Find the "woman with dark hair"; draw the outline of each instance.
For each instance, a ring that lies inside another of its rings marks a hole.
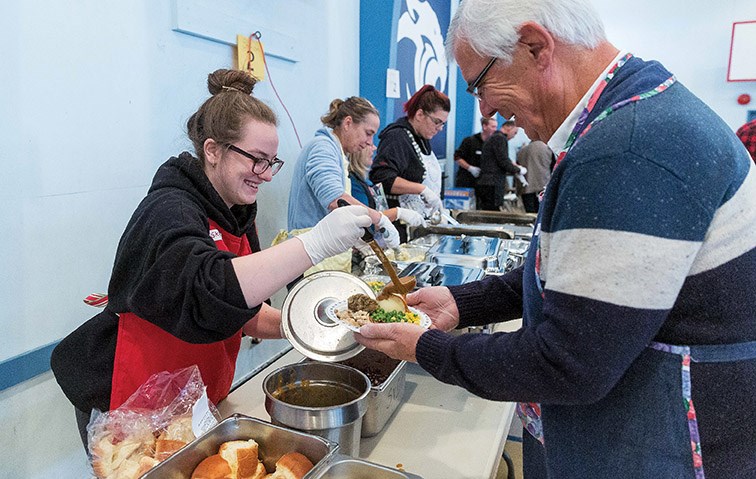
[[[311,266],[356,245],[365,228],[379,219],[364,206],[352,206],[332,212],[308,232],[261,252],[255,222],[257,209],[256,198],[259,188],[271,180],[284,163],[278,157],[277,118],[269,106],[251,95],[256,80],[242,71],[218,70],[208,76],[209,99],[188,120],[187,129],[196,154],[184,152],[161,165],[147,194],[134,213],[118,245],[108,291],[108,306],[61,341],[53,352],[51,362],[56,379],[74,407],[82,440],[87,444],[87,427],[92,409],[104,411],[120,407],[152,374],[198,365],[209,399],[216,404],[229,393],[243,333],[257,338],[280,338],[281,312],[264,301]]]
[[[413,210],[428,218],[443,207],[440,196],[442,183],[440,165],[430,146],[430,141],[446,124],[450,110],[450,102],[447,96],[430,85],[424,85],[404,104],[404,110],[407,114],[386,127],[379,135],[380,140],[376,156],[369,176],[373,183],[382,185],[387,195],[389,208],[399,206]],[[398,228],[403,240],[407,239],[404,227]]]

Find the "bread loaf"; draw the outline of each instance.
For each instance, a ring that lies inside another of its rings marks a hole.
[[[305,456],[297,452],[291,452],[283,455],[276,463],[276,468],[274,472],[265,477],[267,479],[302,479],[314,466],[312,462]]]

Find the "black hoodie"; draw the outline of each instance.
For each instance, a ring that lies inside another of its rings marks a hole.
[[[400,118],[385,128],[379,135],[379,143],[375,159],[371,168],[369,176],[374,184],[381,183],[386,194],[390,194],[394,181],[398,177],[417,183],[422,183],[425,173],[425,169],[407,133],[411,133],[423,154],[427,155],[431,153],[430,142],[416,134],[406,116]],[[388,203],[390,208],[398,206],[398,200],[389,198]]]
[[[259,311],[259,307],[248,308],[231,263],[235,255],[218,249],[210,236],[208,219],[212,219],[225,231],[236,236],[246,235],[253,252],[260,250],[255,224],[256,204],[228,208],[206,176],[199,160],[185,152],[178,156],[171,158],[158,169],[147,195],[136,209],[119,243],[108,291],[109,303],[105,310],[85,323],[60,342],[53,352],[51,364],[57,380],[66,395],[78,409],[88,412],[93,408],[107,410],[109,405],[118,323],[118,313],[130,312],[156,325],[184,341],[192,343],[212,343],[229,338]]]

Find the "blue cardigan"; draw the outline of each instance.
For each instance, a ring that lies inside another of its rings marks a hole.
[[[344,172],[342,162],[343,156],[341,146],[331,130],[327,128],[317,130],[313,139],[304,146],[297,159],[289,195],[288,216],[288,226],[289,230],[312,227],[329,213],[328,205],[345,193]]]

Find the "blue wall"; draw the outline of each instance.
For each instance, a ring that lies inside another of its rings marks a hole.
[[[380,110],[382,128],[392,122],[399,116],[401,107],[406,98],[404,91],[406,79],[402,78],[402,98],[396,99],[386,98],[386,68],[397,68],[398,62],[404,77],[408,76],[405,66],[396,60],[397,55],[406,59],[411,53],[407,49],[411,48],[410,42],[404,41],[406,45],[400,46],[392,44],[397,35],[397,25],[399,17],[406,8],[406,0],[382,1],[360,0],[360,95],[366,97]],[[456,64],[450,63],[444,87],[447,93],[457,104],[451,113],[454,118],[445,132],[434,137],[433,146],[436,155],[440,158],[446,157],[446,135],[453,135],[454,145],[458,145],[464,137],[468,136],[475,130],[474,121],[474,110],[477,106],[472,97],[465,92],[466,84],[460,79],[460,75],[451,75],[452,71],[456,72]],[[441,34],[445,37],[447,24],[457,0],[449,0],[450,9],[441,8],[434,1],[438,15],[438,21],[443,30]],[[456,77],[456,81],[448,80]]]

